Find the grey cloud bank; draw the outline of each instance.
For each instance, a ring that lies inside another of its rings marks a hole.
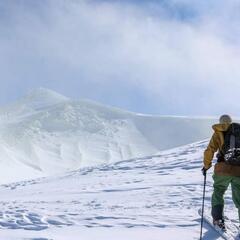
[[[1,76],[0,103],[4,104],[17,98],[30,89],[40,86],[50,88],[73,98],[88,98],[134,111],[149,113],[183,115],[213,115],[228,112],[235,115],[239,115],[238,96],[240,68],[239,43],[238,37],[239,5],[238,1],[176,1],[142,1],[138,2],[134,1],[3,1],[0,5],[0,66]]]

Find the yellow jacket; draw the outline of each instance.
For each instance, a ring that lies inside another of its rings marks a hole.
[[[214,134],[213,134],[208,146],[204,153],[204,167],[207,169],[211,167],[213,158],[215,153],[216,152],[222,149],[224,142],[224,137],[223,132],[227,130],[229,126],[229,124],[216,124],[212,126],[212,127],[214,131]]]
[[[224,137],[223,132],[228,130],[229,124],[216,124],[212,126],[214,132],[207,148],[204,152],[204,166],[207,170],[208,169],[212,166],[212,161],[214,157],[215,152],[220,151],[221,151],[224,143]],[[240,176],[240,166],[235,166],[229,165],[224,162],[219,162],[215,165],[214,169],[214,173],[219,175],[236,176]]]

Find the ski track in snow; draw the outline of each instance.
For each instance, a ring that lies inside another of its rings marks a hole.
[[[158,155],[128,160],[96,167],[89,167],[58,176],[25,181],[2,185],[0,187],[0,229],[11,230],[28,230],[34,232],[45,232],[55,228],[81,227],[90,229],[109,228],[114,229],[118,228],[129,229],[155,228],[160,229],[174,229],[187,231],[187,236],[183,239],[199,239],[200,220],[197,211],[201,207],[202,195],[202,184],[203,178],[200,172],[202,164],[202,154],[206,145],[206,141],[201,142],[162,152]],[[212,189],[212,180],[209,172],[207,184],[206,204],[210,207],[210,200]],[[227,209],[232,213],[231,217],[236,218],[235,211],[228,191],[226,198]],[[205,224],[205,239],[218,239],[217,235]],[[175,239],[169,235],[166,239]],[[49,239],[47,238],[31,238],[35,239]]]

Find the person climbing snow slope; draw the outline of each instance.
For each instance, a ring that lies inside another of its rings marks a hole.
[[[213,192],[211,202],[212,207],[211,209],[211,213],[213,220],[213,224],[217,226],[223,230],[225,230],[224,216],[223,212],[224,208],[224,194],[228,188],[231,183],[232,193],[232,198],[235,205],[238,210],[239,220],[240,218],[240,125],[236,123],[232,123],[232,118],[228,115],[222,115],[219,120],[219,124],[212,125],[214,132],[207,148],[204,152],[204,166],[202,170],[203,175],[206,175],[207,170],[212,166],[212,161],[216,152],[217,152],[217,162],[214,167],[214,171],[213,178],[214,182],[213,187]]]

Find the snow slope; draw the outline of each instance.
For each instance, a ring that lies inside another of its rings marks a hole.
[[[72,100],[50,90],[41,88],[31,92],[27,95],[16,102],[10,105],[0,109],[0,183],[6,183],[8,182],[52,175],[89,166],[95,166],[99,164],[108,163],[155,154],[159,151],[201,140],[210,136],[209,128],[215,119],[208,119],[176,117],[161,117],[143,115],[129,112],[115,108],[106,106],[87,100]]]
[[[200,172],[202,164],[202,153],[208,142],[204,141],[173,149],[164,151],[156,155],[92,167],[88,167],[57,176],[19,182],[0,186],[1,199],[0,204],[0,239],[38,239],[71,240],[75,239],[88,240],[96,239],[101,240],[106,239],[157,240],[161,239],[172,240],[181,239],[188,240],[199,239],[200,221],[197,211],[201,207],[202,188],[203,178]],[[229,216],[236,219],[236,214],[228,191],[226,199],[226,210]],[[204,240],[220,239],[218,235],[204,224]],[[212,188],[211,170],[208,174],[206,201],[206,206],[210,206],[210,196]]]

